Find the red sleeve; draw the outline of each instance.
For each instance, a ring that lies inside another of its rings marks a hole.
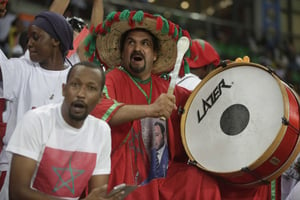
[[[123,103],[120,103],[115,100],[114,100],[110,98],[106,95],[102,98],[102,99],[96,106],[92,111],[90,114],[98,118],[106,121],[107,122],[109,121],[118,109],[124,105]],[[104,88],[104,94],[106,94],[106,92]]]
[[[111,76],[111,72],[110,71],[107,75],[106,73],[106,81],[103,90],[104,97],[102,99],[96,106],[91,113],[91,115],[92,115],[107,122],[108,122],[117,111],[118,109],[124,105],[124,104],[119,102],[115,100],[114,88],[115,86],[113,83]]]

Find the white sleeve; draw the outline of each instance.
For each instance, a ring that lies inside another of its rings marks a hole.
[[[1,49],[0,50],[0,61],[8,60],[7,59],[7,58],[5,54],[3,53]]]
[[[294,186],[289,194],[286,199],[287,200],[299,200],[300,194],[300,181],[298,181],[298,183]]]
[[[111,130],[109,126],[106,122],[102,121],[104,122],[102,127],[97,131],[100,131],[102,136],[103,136],[100,143],[99,142],[99,147],[96,165],[94,170],[93,175],[100,174],[110,174],[111,168],[111,156],[110,158],[111,152]]]
[[[7,151],[27,157],[28,157],[34,160],[38,160],[40,152],[41,152],[43,147],[42,140],[42,132],[41,121],[34,111],[35,110],[31,110],[26,113],[22,119],[17,125],[14,131],[8,144]]]
[[[13,58],[5,61],[0,64],[2,74],[3,86],[3,94],[1,97],[11,100],[12,100],[17,96],[19,92],[21,87],[23,86],[25,81],[27,81],[28,78],[29,66],[26,65],[26,62],[23,62],[22,59],[18,58]]]

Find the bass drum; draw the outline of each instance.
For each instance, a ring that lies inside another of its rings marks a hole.
[[[232,63],[226,66],[218,68],[211,72],[207,77],[202,80],[192,93],[185,106],[181,122],[181,134],[184,146],[191,163],[204,170],[221,177],[230,183],[243,186],[253,186],[261,184],[267,184],[281,175],[292,163],[300,151],[299,138],[299,99],[298,94],[270,70],[263,66],[253,63]]]

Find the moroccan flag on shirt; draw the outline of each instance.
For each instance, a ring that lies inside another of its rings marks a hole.
[[[97,153],[77,152],[68,151],[46,147],[39,165],[37,173],[33,184],[33,188],[50,195],[60,197],[79,197],[82,193],[84,189],[87,185],[90,178],[91,177],[95,167]]]

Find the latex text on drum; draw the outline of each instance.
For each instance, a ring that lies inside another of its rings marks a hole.
[[[219,83],[206,99],[202,99],[202,110],[198,109],[197,112],[198,123],[202,122],[201,121],[205,116],[208,111],[216,102],[222,94],[222,88],[231,88],[231,85],[226,85],[225,81],[223,78]]]

